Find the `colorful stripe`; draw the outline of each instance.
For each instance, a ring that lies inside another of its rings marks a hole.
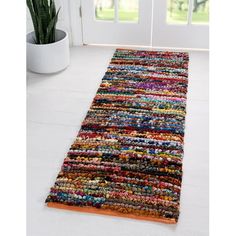
[[[173,223],[177,222],[179,215],[180,192],[181,188],[184,128],[186,109],[186,97],[188,81],[188,54],[178,52],[144,51],[117,49],[114,55],[80,130],[65,159],[61,170],[46,200],[47,203],[56,203],[85,208],[93,208],[116,212],[124,216],[134,215],[138,217],[145,216],[149,219],[162,219]]]

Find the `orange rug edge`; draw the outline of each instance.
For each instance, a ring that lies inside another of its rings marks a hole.
[[[176,224],[177,222],[173,219],[156,218],[152,217],[144,216],[140,216],[132,214],[124,214],[110,210],[105,210],[92,207],[87,207],[71,206],[59,203],[49,202],[45,205],[47,205],[47,207],[60,209],[76,211],[87,213],[98,214],[111,216],[127,218],[139,220],[151,221],[169,224]]]

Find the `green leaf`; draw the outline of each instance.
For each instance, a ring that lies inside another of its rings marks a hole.
[[[52,19],[56,14],[56,9],[54,1],[50,0],[50,15]]]
[[[39,14],[42,22],[42,28],[45,35],[47,32],[48,22],[50,22],[49,6],[48,6],[46,2],[45,4],[45,0],[42,1],[42,6],[39,10]],[[47,0],[46,1],[47,3]]]
[[[53,0],[26,0],[31,16],[34,27],[35,33],[36,42],[39,44],[42,44],[55,42],[55,31],[59,12],[60,8],[57,12],[56,10],[55,1]]]
[[[58,19],[58,15],[60,10],[60,7],[59,9],[54,17],[50,22],[47,29],[47,34],[45,40],[48,44],[49,42],[52,43],[49,40],[51,36],[52,38],[54,43],[55,41],[55,32],[56,24]],[[50,35],[52,34],[53,36]]]
[[[32,3],[32,0],[27,0],[27,5],[30,12],[32,21],[33,23],[35,34],[35,39],[36,43],[40,43],[39,42],[38,27],[37,22],[35,10]]]
[[[45,44],[46,42],[45,43],[45,38],[43,28],[42,22],[40,16],[39,15],[37,16],[38,22],[38,28],[39,40],[39,44]]]

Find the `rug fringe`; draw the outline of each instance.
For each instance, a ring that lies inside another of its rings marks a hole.
[[[45,205],[47,205],[47,207],[61,209],[75,211],[77,211],[85,213],[96,214],[112,216],[118,217],[127,218],[138,220],[152,221],[157,222],[169,224],[174,224],[178,223],[173,219],[157,218],[156,218],[148,216],[140,216],[132,214],[124,214],[110,210],[106,210],[92,207],[87,207],[71,206],[59,203],[49,202]]]

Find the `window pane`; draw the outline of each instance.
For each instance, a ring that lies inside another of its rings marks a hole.
[[[208,23],[209,21],[209,0],[193,0],[193,8],[192,23]]]
[[[167,23],[172,24],[187,24],[188,20],[188,14],[189,0],[168,0],[167,11]]]
[[[97,20],[111,20],[113,21],[115,17],[114,5],[114,0],[94,0],[95,6],[95,16]]]
[[[138,22],[139,14],[139,0],[119,0],[118,2],[119,6],[118,15],[119,21]]]

